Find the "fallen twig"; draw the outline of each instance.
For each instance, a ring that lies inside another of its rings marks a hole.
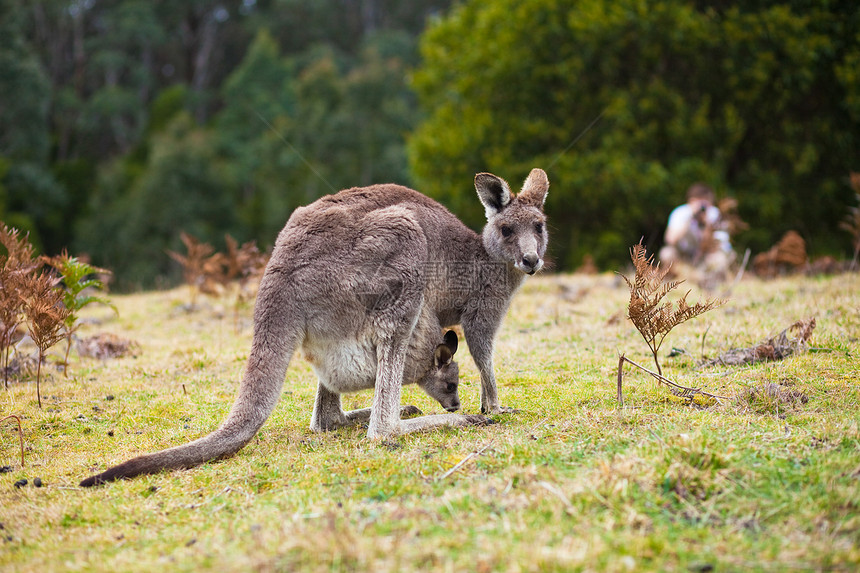
[[[441,475],[437,480],[440,481],[445,479],[457,471],[472,459],[478,456],[491,446],[495,439],[493,438],[483,446],[477,450],[471,452],[452,467]]]
[[[444,480],[461,468],[472,459],[480,455],[493,444],[497,437],[494,437],[480,448],[470,453],[436,479],[438,481]],[[529,435],[537,427],[549,418],[544,418],[531,427],[528,431]]]
[[[622,354],[619,358],[619,363],[617,381],[617,396],[620,406],[623,406],[622,385],[623,364],[626,362],[640,369],[649,374],[660,382],[670,387],[675,395],[690,401],[697,395],[703,395],[718,400],[730,400],[729,397],[718,395],[696,388],[682,386],[660,374],[652,371],[627,358]]]
[[[21,466],[23,469],[24,465],[24,457],[23,434],[22,427],[20,418],[15,415],[8,415],[0,420],[0,422],[13,418],[17,421],[18,426],[19,440],[20,444]]]
[[[574,513],[574,508],[572,504],[565,494],[556,486],[546,481],[540,481],[536,484],[541,487],[558,498],[564,505],[566,509],[569,513]]]

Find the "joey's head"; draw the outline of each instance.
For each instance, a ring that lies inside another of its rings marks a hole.
[[[458,391],[459,377],[459,370],[457,362],[452,359],[458,347],[458,337],[454,331],[450,330],[445,333],[443,342],[435,347],[432,367],[418,384],[428,395],[437,400],[444,409],[450,412],[458,410],[460,406]]]
[[[543,207],[547,195],[549,184],[546,173],[542,169],[536,168],[530,172],[519,194],[514,195],[506,181],[490,173],[478,173],[475,178],[475,186],[479,197],[486,210],[487,222],[482,234],[483,244],[488,254],[495,260],[506,262],[525,274],[532,275],[543,267],[548,238]]]

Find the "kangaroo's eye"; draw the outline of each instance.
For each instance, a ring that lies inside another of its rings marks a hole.
[[[537,234],[542,234],[544,228],[542,223],[536,223],[534,227]]]
[[[511,236],[513,233],[513,228],[507,225],[503,225],[500,229],[501,233],[502,233],[503,237],[507,238]]]
[[[448,393],[452,393],[456,392],[457,388],[457,384],[455,383],[448,383],[447,386],[447,391]]]

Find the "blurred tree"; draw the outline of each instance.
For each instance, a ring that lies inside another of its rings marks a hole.
[[[346,77],[346,107],[344,112],[348,121],[352,124],[345,134],[351,139],[345,143],[350,149],[359,151],[353,156],[354,168],[347,170],[355,178],[350,182],[343,182],[342,186],[353,185],[367,185],[380,182],[410,183],[406,152],[405,137],[417,124],[419,116],[414,95],[407,83],[409,66],[417,51],[414,40],[403,33],[377,33],[365,42],[358,65],[352,69]]]
[[[128,165],[119,164],[105,173],[103,184],[118,188],[114,200],[109,200],[103,210],[92,210],[89,218],[83,221],[78,230],[80,248],[95,255],[115,270],[120,288],[152,286],[157,277],[178,277],[180,270],[165,254],[166,249],[180,249],[179,233],[183,230],[205,241],[222,244],[224,233],[236,234],[237,222],[233,208],[235,201],[218,159],[212,134],[208,129],[199,127],[187,113],[179,113],[163,132],[154,136],[147,163],[139,176],[135,178]]]
[[[295,162],[282,163],[277,156],[284,143],[277,138],[295,107],[292,82],[293,73],[291,68],[280,55],[278,45],[266,29],[259,31],[241,63],[225,81],[221,89],[223,107],[214,120],[214,130],[218,137],[219,153],[225,158],[225,167],[232,185],[236,187],[239,199],[238,216],[247,229],[260,244],[271,244],[292,208],[288,190],[284,188]]]
[[[451,0],[251,0],[243,3],[254,8],[246,8],[249,26],[254,29],[268,28],[279,43],[285,54],[298,54],[315,44],[325,44],[339,51],[353,54],[367,37],[381,31],[390,30],[401,30],[413,38],[423,30],[427,18],[444,12],[452,4]]]
[[[428,30],[421,43],[424,62],[413,82],[430,116],[410,140],[411,166],[419,188],[443,200],[475,226],[481,225],[481,211],[470,187],[474,172],[487,170],[520,178],[534,165],[546,167],[553,185],[548,200],[555,255],[563,266],[574,266],[589,252],[602,265],[622,264],[629,246],[643,236],[656,249],[671,208],[682,201],[686,186],[697,180],[707,181],[721,193],[738,197],[742,216],[755,225],[740,241],[762,251],[787,229],[800,230],[814,251],[845,248],[836,226],[851,195],[844,176],[858,155],[860,72],[860,13],[855,2],[772,1],[735,3],[675,0],[534,0],[526,1],[500,0],[494,3],[466,2]]]
[[[281,58],[271,36],[266,32],[260,32],[242,63],[224,84],[222,95],[224,106],[215,119],[214,125],[231,179],[241,190],[239,212],[251,235],[263,245],[270,245],[293,209],[341,188],[381,181],[407,182],[405,135],[417,122],[416,105],[405,82],[407,59],[414,51],[414,39],[403,34],[379,33],[365,41],[363,50],[355,59],[324,46],[316,46],[293,58]]]
[[[179,202],[205,201],[215,207],[187,210],[186,228],[206,224],[205,217],[219,219],[226,204],[233,210],[229,223],[241,240],[253,238],[269,245],[293,208],[340,187],[380,180],[405,182],[408,174],[403,138],[417,122],[417,103],[405,82],[408,68],[417,61],[416,37],[426,17],[446,9],[451,0],[275,0],[0,0],[0,66],[0,128],[0,208],[9,222],[31,230],[47,251],[58,252],[66,245],[87,250],[96,264],[115,267],[117,283],[152,285],[165,266],[143,255],[128,263],[122,259],[148,240],[133,233],[166,232],[154,218],[168,215],[146,204],[158,196],[155,181],[177,190],[164,171],[175,166],[189,191]]]
[[[30,241],[39,248],[46,242],[52,246],[63,228],[62,213],[67,197],[49,169],[48,162],[51,135],[48,120],[50,85],[38,59],[34,57],[23,35],[21,23],[24,16],[24,6],[13,0],[0,0],[0,13],[4,14],[0,22],[0,218],[8,224],[30,233]]]

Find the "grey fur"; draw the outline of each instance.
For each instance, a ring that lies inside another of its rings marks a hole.
[[[368,436],[373,439],[446,425],[459,426],[489,422],[482,416],[444,414],[401,420],[400,394],[403,380],[414,381],[426,389],[433,386],[427,375],[446,380],[437,357],[440,328],[460,323],[481,376],[483,413],[500,413],[492,360],[494,339],[512,297],[526,276],[541,270],[548,239],[542,210],[549,184],[545,172],[533,168],[519,195],[514,196],[505,180],[486,172],[476,175],[475,187],[489,219],[481,236],[470,230],[444,207],[420,193],[396,184],[347,189],[295,210],[280,235],[261,283],[255,310],[253,343],[245,374],[229,416],[216,431],[188,444],[133,459],[82,481],[82,487],[169,469],[186,468],[232,455],[254,437],[278,402],[289,361],[297,347],[303,347],[320,379],[310,428],[320,431],[368,419]],[[343,412],[340,402],[340,393],[370,387],[375,388],[371,411]]]

